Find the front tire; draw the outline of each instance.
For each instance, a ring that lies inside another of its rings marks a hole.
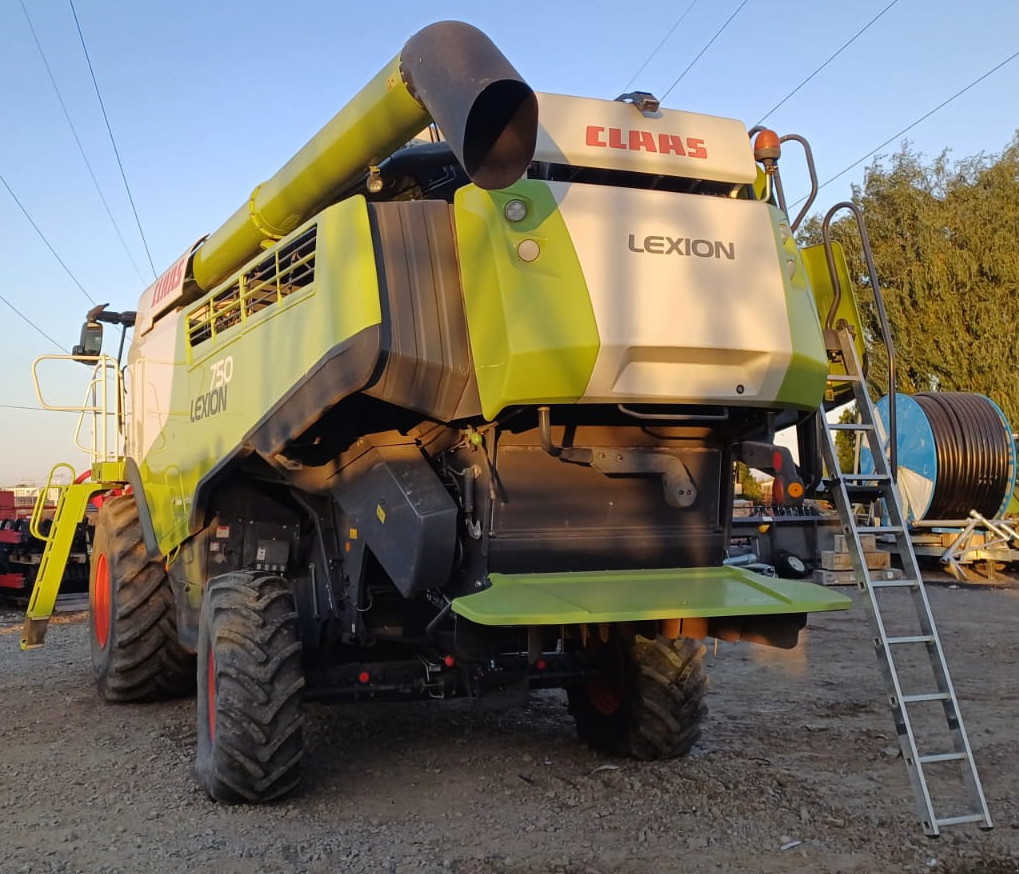
[[[264,803],[290,793],[299,783],[299,763],[303,753],[301,694],[304,685],[298,622],[290,586],[278,576],[246,572],[233,572],[212,578],[206,585],[199,624],[196,775],[200,785],[213,800],[230,803]]]
[[[110,498],[104,504],[97,519],[89,581],[91,659],[98,692],[105,701],[116,702],[157,700],[192,694],[195,684],[195,659],[178,642],[176,628],[176,607],[163,561],[150,559],[144,543],[136,504],[133,495]]]
[[[616,638],[606,646],[605,670],[601,677],[586,685],[568,690],[569,706],[575,718],[579,738],[594,749],[644,760],[668,759],[686,755],[700,736],[701,723],[707,711],[704,701],[707,683],[703,662],[705,647],[696,640],[681,637],[674,640],[658,635],[654,640],[638,635],[631,638]]]

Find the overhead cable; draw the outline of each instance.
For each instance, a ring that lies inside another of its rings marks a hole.
[[[862,28],[823,63],[801,82],[787,95],[767,112],[762,117],[755,126],[760,125],[772,114],[818,74],[886,13],[886,12],[900,0],[892,0]]]
[[[692,0],[685,10],[680,16],[667,33],[645,60],[644,62],[627,84],[623,90],[628,91],[640,75],[669,39],[678,27],[687,16],[699,0]]]
[[[887,139],[864,155],[818,186],[819,190],[837,179],[919,124],[987,78],[1001,68],[1019,56],[1019,50],[985,73],[898,132]],[[807,198],[802,198],[797,203],[801,202]]]
[[[70,6],[86,61],[100,106],[106,127],[132,210],[141,239],[154,277],[156,276],[156,272],[151,254],[143,231],[134,200],[124,169],[97,81],[74,5],[73,0],[69,0]]]
[[[0,294],[0,300],[5,304],[18,316],[54,345],[58,349],[63,352],[63,347],[38,325],[25,315],[13,304]]]
[[[60,257],[45,235],[33,219],[1,173],[0,182],[10,195],[25,217],[54,257],[82,293],[92,304],[96,303],[67,265]]]
[[[92,166],[86,154],[50,66],[47,58],[23,0],[19,0],[22,10],[48,76],[76,144],[100,199],[129,260],[133,266],[140,279],[145,282],[140,270],[130,251],[101,188]]]
[[[743,0],[737,8],[721,26],[697,55],[659,99],[664,100],[685,76],[700,58],[721,34],[736,16],[747,4],[750,0]]]
[[[7,404],[0,403],[0,408],[38,412],[73,412],[75,411],[53,410],[49,410],[46,408],[39,406],[31,406]]]

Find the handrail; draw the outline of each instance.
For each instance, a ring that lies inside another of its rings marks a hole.
[[[831,236],[831,224],[833,215],[846,208],[853,214],[860,239],[878,317],[878,325],[887,356],[888,382],[889,467],[893,481],[897,479],[897,426],[896,403],[896,367],[893,341],[874,262],[872,250],[862,211],[855,203],[844,201],[832,206],[822,220],[822,237],[826,259],[834,293],[833,300],[825,319],[824,329],[833,330],[835,318],[841,300],[842,290],[835,264]]]
[[[794,220],[790,222],[791,230],[796,231],[800,223],[816,199],[819,189],[817,174],[810,145],[805,138],[797,134],[787,134],[780,138],[780,144],[791,140],[800,143],[804,151],[811,187],[804,204]],[[779,195],[784,202],[784,192]],[[789,215],[783,203],[783,210]]]
[[[124,383],[123,374],[116,359],[105,355],[85,357],[68,355],[44,355],[34,359],[32,372],[36,396],[41,406],[48,410],[79,413],[79,419],[74,438],[76,447],[90,457],[92,463],[114,461],[121,457],[124,431]],[[86,389],[85,398],[82,404],[70,406],[50,403],[44,398],[39,378],[38,367],[42,362],[51,360],[82,361],[95,361],[92,376]],[[84,434],[88,420],[91,420],[91,439]]]
[[[786,134],[779,138],[779,144],[791,141],[799,142],[803,150],[811,186],[801,210],[789,224],[794,233],[816,198],[819,190],[818,180],[811,148],[808,141],[802,136],[797,134]],[[789,214],[777,159],[767,174],[767,178],[773,185],[778,201],[778,205],[787,218]],[[749,130],[748,134],[751,139],[758,133],[766,128],[760,124]]]
[[[50,533],[44,534],[41,529],[41,524],[43,520],[43,516],[50,491],[55,488],[61,488],[64,484],[55,484],[53,481],[56,474],[60,469],[65,468],[70,471],[70,483],[74,482],[77,474],[73,466],[67,463],[58,463],[51,470],[44,488],[38,492],[30,520],[29,529],[31,535],[38,540],[46,542],[52,539],[52,528]]]

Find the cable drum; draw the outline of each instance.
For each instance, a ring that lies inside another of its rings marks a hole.
[[[972,509],[989,518],[1003,516],[1016,485],[1016,451],[1010,424],[1001,409],[987,397],[972,393],[942,392],[896,395],[898,418],[898,484],[906,517],[912,521],[924,519],[966,519]],[[861,451],[860,468],[863,473],[873,472],[873,463],[868,450]],[[875,407],[882,426],[887,422],[887,398],[882,398]]]

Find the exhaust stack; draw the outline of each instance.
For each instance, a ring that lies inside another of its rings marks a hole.
[[[284,237],[433,121],[438,127],[474,184],[486,189],[504,188],[521,177],[533,157],[537,128],[537,101],[533,92],[489,38],[475,28],[462,22],[446,21],[430,25],[411,37],[397,56],[384,68],[269,180],[256,187],[250,198],[194,252],[191,273],[198,287],[207,292],[258,252],[265,240]]]

